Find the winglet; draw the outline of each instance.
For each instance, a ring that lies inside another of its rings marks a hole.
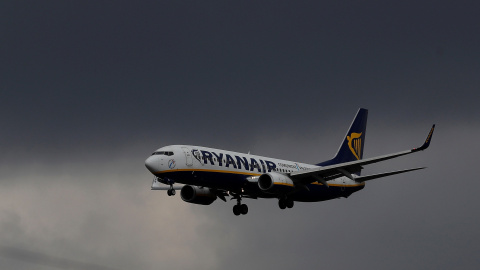
[[[427,149],[429,147],[434,130],[435,126],[435,124],[434,124],[431,129],[424,143],[421,147],[412,149],[412,151],[421,151]]]

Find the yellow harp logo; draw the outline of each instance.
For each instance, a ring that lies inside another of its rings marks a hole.
[[[358,161],[360,158],[359,156],[361,152],[362,141],[361,137],[362,133],[351,133],[350,136],[347,136],[348,144],[349,148]]]

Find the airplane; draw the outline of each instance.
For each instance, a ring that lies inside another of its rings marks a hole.
[[[173,196],[178,189],[182,200],[189,203],[204,205],[210,205],[218,198],[226,202],[226,197],[230,196],[238,202],[232,207],[235,216],[248,214],[248,206],[242,203],[242,199],[276,198],[281,209],[292,208],[295,202],[315,202],[329,200],[342,197],[347,198],[353,193],[364,189],[366,181],[393,175],[424,169],[425,167],[406,169],[362,176],[361,171],[364,166],[413,153],[425,150],[429,147],[435,126],[433,125],[423,145],[417,148],[375,157],[363,159],[368,109],[360,108],[349,128],[336,154],[332,159],[316,164],[309,164],[223,150],[199,146],[185,145],[171,145],[163,147],[153,152],[145,161],[145,166],[154,176],[151,190],[167,190],[168,196]],[[185,184],[182,186],[174,186],[175,183]]]

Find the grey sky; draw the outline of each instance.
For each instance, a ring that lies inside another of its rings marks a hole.
[[[475,256],[480,250],[478,182],[474,169],[478,163],[479,143],[480,32],[479,5],[476,1],[390,2],[336,1],[332,4],[315,1],[212,1],[208,3],[193,1],[116,1],[112,3],[93,1],[5,1],[0,4],[1,40],[0,49],[0,269],[113,269],[204,268],[221,269],[322,267],[328,269],[414,268],[419,269],[479,269],[480,262]],[[421,166],[429,169],[368,183],[366,188],[346,199],[311,204],[299,203],[290,211],[281,211],[274,200],[247,201],[251,210],[247,216],[235,217],[231,212],[232,203],[216,202],[209,207],[186,204],[180,198],[149,190],[152,177],[142,163],[152,151],[167,144],[195,144],[312,163],[331,158],[359,106],[369,109],[365,156],[369,157],[419,146],[433,123],[438,125],[429,151],[368,167],[367,173]]]

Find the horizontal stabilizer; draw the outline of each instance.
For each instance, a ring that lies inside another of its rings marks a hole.
[[[357,182],[363,182],[379,178],[389,176],[407,172],[423,169],[427,168],[425,167],[418,167],[420,168],[415,168],[402,170],[389,172],[371,175],[356,177],[355,180]]]

